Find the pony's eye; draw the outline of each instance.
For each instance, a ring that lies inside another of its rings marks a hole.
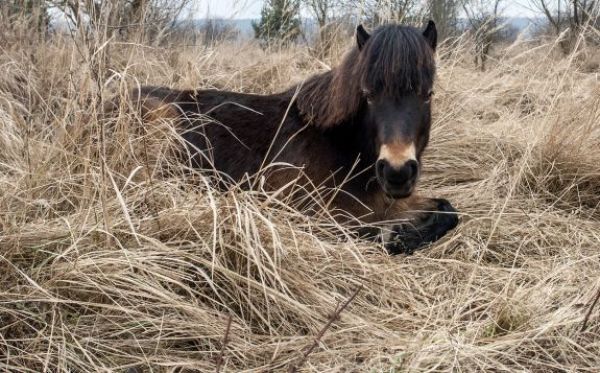
[[[432,91],[428,91],[427,96],[426,94],[425,101],[427,102],[431,101],[432,97],[434,94],[434,92]]]
[[[372,102],[374,98],[375,95],[370,91],[368,90],[363,90],[362,95],[363,93],[363,97],[365,97],[368,102]]]

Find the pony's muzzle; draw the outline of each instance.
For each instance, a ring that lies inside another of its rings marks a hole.
[[[405,198],[411,195],[415,187],[419,173],[418,161],[412,159],[408,160],[399,167],[393,167],[387,159],[379,159],[376,164],[376,172],[377,178],[384,192],[391,197],[396,198]]]

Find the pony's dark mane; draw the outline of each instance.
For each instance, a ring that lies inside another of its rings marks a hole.
[[[296,101],[300,113],[305,119],[322,128],[332,127],[349,120],[358,113],[365,101],[363,88],[372,93],[379,93],[398,98],[410,92],[423,93],[421,88],[431,86],[435,73],[434,52],[418,29],[406,26],[386,25],[376,29],[361,52],[355,47],[344,59],[340,65],[330,71],[310,77],[300,88]]]

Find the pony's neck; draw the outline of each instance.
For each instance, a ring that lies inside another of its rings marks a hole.
[[[352,121],[357,115],[362,105],[362,100],[359,83],[354,73],[356,56],[356,52],[351,52],[340,65],[330,71],[315,75],[302,84],[297,95],[296,102],[299,112],[303,119],[313,125],[322,129],[340,126]]]
[[[323,129],[322,134],[327,137],[331,147],[336,154],[336,156],[343,164],[343,168],[349,172],[352,168],[354,177],[350,183],[363,191],[369,180],[375,176],[375,170],[374,165],[378,156],[376,149],[374,128],[371,124],[366,110],[363,108],[357,111],[355,115],[348,119],[331,128]]]

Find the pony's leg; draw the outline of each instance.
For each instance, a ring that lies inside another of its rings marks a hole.
[[[371,221],[372,225],[364,227],[359,234],[362,238],[383,241],[388,252],[393,255],[402,253],[409,254],[438,240],[458,225],[458,215],[456,209],[446,199],[437,199],[423,198],[417,195],[404,199],[392,201],[380,194],[368,203],[374,212],[377,212]]]
[[[416,206],[412,207],[413,211],[408,210],[401,213],[407,221],[392,226],[391,232],[387,236],[385,242],[385,246],[389,253],[393,255],[402,253],[411,254],[416,250],[424,247],[440,239],[458,225],[458,215],[456,209],[452,206],[450,202],[444,199],[418,199]]]
[[[356,228],[355,232],[358,237],[368,240],[383,242],[388,252],[393,255],[404,253],[409,254],[438,240],[458,225],[458,213],[448,200],[442,199],[435,199],[425,198],[415,195],[405,199],[391,200],[381,193],[377,193],[369,198],[363,200],[361,206],[355,205],[350,201],[338,202],[349,213],[361,220],[364,225]],[[371,214],[365,215],[364,206],[369,206]]]

